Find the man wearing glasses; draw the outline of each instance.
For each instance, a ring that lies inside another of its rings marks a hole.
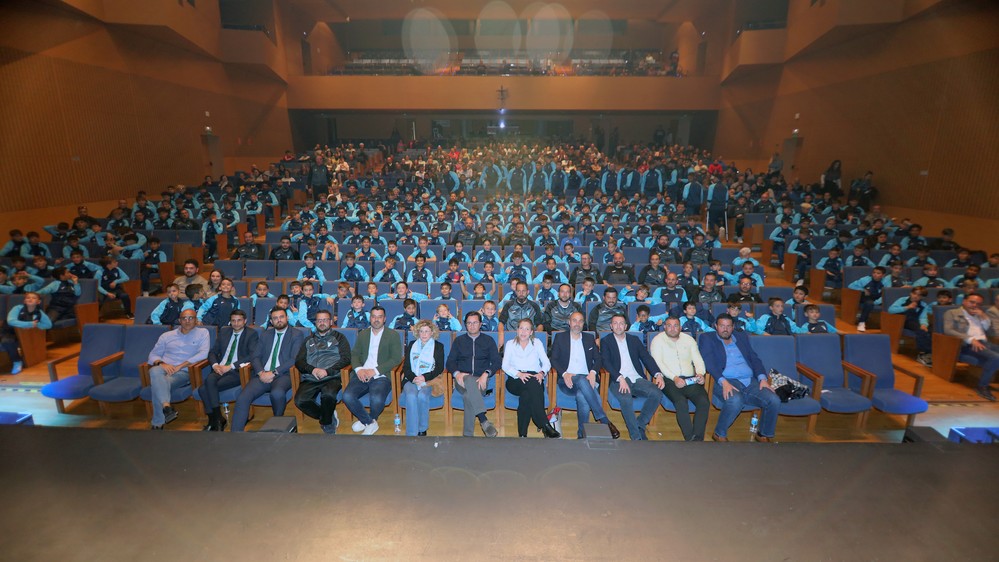
[[[162,430],[164,425],[177,419],[178,413],[171,405],[170,400],[172,391],[189,383],[189,367],[194,364],[207,358],[210,346],[208,330],[197,326],[197,312],[192,309],[182,310],[179,320],[181,326],[160,336],[148,357],[151,393],[152,410],[151,429]]]

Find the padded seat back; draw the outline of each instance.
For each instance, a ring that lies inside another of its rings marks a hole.
[[[125,353],[123,360],[119,362],[121,366],[120,373],[122,377],[139,377],[139,364],[146,362],[150,353],[160,336],[170,330],[171,327],[155,325],[132,325],[125,328],[123,349]]]
[[[844,337],[844,360],[860,367],[878,376],[875,385],[875,389],[893,389],[895,385],[895,374],[891,356],[890,337],[885,334],[849,334]],[[850,385],[851,389],[859,391],[860,382],[851,380]]]
[[[78,360],[78,374],[90,377],[92,373],[89,363],[121,351],[124,345],[125,325],[119,324],[106,324],[92,323],[84,325],[82,336],[80,354]],[[120,376],[121,361],[118,361],[103,368],[102,372],[106,380]]]
[[[760,358],[768,374],[771,369],[775,369],[789,378],[796,380],[801,380],[796,367],[794,349],[794,336],[750,336],[749,340],[752,348]],[[810,381],[805,382],[810,385]]]
[[[815,371],[824,377],[823,388],[842,388],[844,372],[841,366],[842,358],[840,340],[838,334],[812,334],[805,337],[796,337],[797,360]]]

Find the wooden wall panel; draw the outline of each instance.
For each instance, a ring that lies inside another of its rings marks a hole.
[[[999,23],[999,10],[994,3],[967,1],[953,3],[887,29],[797,57],[770,71],[750,74],[727,82],[723,87],[715,150],[731,160],[764,162],[798,128],[802,142],[795,162],[798,169],[787,174],[808,183],[815,182],[833,159],[842,159],[846,181],[874,169],[884,205],[989,218],[999,217],[999,196],[989,183],[995,154],[999,154],[999,114],[994,97],[999,88],[999,37],[993,32]]]
[[[31,3],[0,5],[0,30],[14,30],[0,39],[0,146],[5,147],[0,157],[0,211],[17,211],[68,202],[84,202],[131,197],[140,189],[157,192],[169,184],[199,182],[208,168],[200,136],[204,126],[211,124],[227,152],[255,158],[264,165],[292,145],[284,94],[284,85],[126,29],[105,26],[76,13]],[[18,32],[19,22],[52,31],[44,42]]]

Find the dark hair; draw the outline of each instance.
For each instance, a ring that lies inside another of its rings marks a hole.
[[[185,289],[185,294],[189,300],[193,300],[197,294],[203,290],[203,284],[198,283],[188,285]]]
[[[197,268],[201,267],[200,266],[200,262],[199,264],[198,260],[192,259],[188,259],[184,261],[184,265],[192,264],[193,265]]]
[[[644,312],[646,313],[650,313],[651,311],[649,306],[643,304],[638,307],[637,306],[636,315]]]
[[[235,309],[230,313],[230,317],[235,316],[240,316],[244,318],[244,320],[247,316],[245,312],[239,309]]]
[[[477,311],[471,311],[465,314],[464,321],[466,324],[470,318],[474,316],[475,317],[481,322],[482,318],[482,315]]]
[[[611,320],[618,317],[623,318],[626,324],[628,323],[628,319],[626,315],[622,313],[614,313],[616,314],[612,315]]]
[[[268,316],[272,316],[275,312],[279,312],[284,313],[287,317],[287,310],[283,308],[276,306],[269,311]],[[283,296],[287,298],[286,295],[281,295]]]
[[[614,287],[607,287],[604,291],[604,295],[608,294],[609,293],[614,294],[618,294],[618,290]]]
[[[377,311],[381,311],[384,315],[386,313],[385,309],[382,307],[378,305],[376,305],[370,310],[370,314],[372,314]]]
[[[768,300],[768,306],[771,306],[777,302],[784,302],[784,299],[783,299],[779,297],[770,297]]]
[[[321,309],[316,312],[316,317],[317,319],[319,315],[323,314],[328,316],[332,319],[332,314],[329,310]]]
[[[722,313],[716,316],[716,320],[715,321],[716,325],[723,320],[727,320],[732,323],[734,323],[734,319],[731,315],[726,312],[727,313]]]

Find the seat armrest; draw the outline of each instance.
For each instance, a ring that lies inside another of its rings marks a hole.
[[[141,383],[142,387],[150,386],[150,371],[151,367],[147,362],[143,362],[138,366]]]
[[[102,369],[107,366],[124,358],[124,351],[120,351],[90,363],[90,365],[95,385],[105,384]]]
[[[906,368],[893,363],[893,368],[897,371],[909,376],[915,379],[914,384],[913,396],[920,397],[925,379],[923,375],[917,373],[907,368]]]
[[[846,361],[842,361],[842,365],[846,373],[851,373],[864,379],[861,389],[861,394],[868,398],[872,398],[873,394],[873,388],[877,378],[876,375],[858,366]]]
[[[817,372],[797,362],[796,366],[798,371],[803,375],[811,380],[813,384],[812,391],[812,398],[818,400],[821,394],[824,381],[824,377]]]
[[[204,359],[193,364],[188,369],[192,390],[199,388],[203,385],[203,378],[202,371],[210,366],[207,359]]]
[[[56,366],[71,359],[79,357],[80,353],[79,351],[51,361],[47,363],[50,382],[58,382],[58,376]]]
[[[252,375],[251,371],[252,367],[250,364],[240,367],[239,372],[241,386],[245,387],[248,383]]]
[[[291,384],[293,395],[297,394],[300,384],[300,380],[301,374],[296,366],[292,366],[289,371]]]

